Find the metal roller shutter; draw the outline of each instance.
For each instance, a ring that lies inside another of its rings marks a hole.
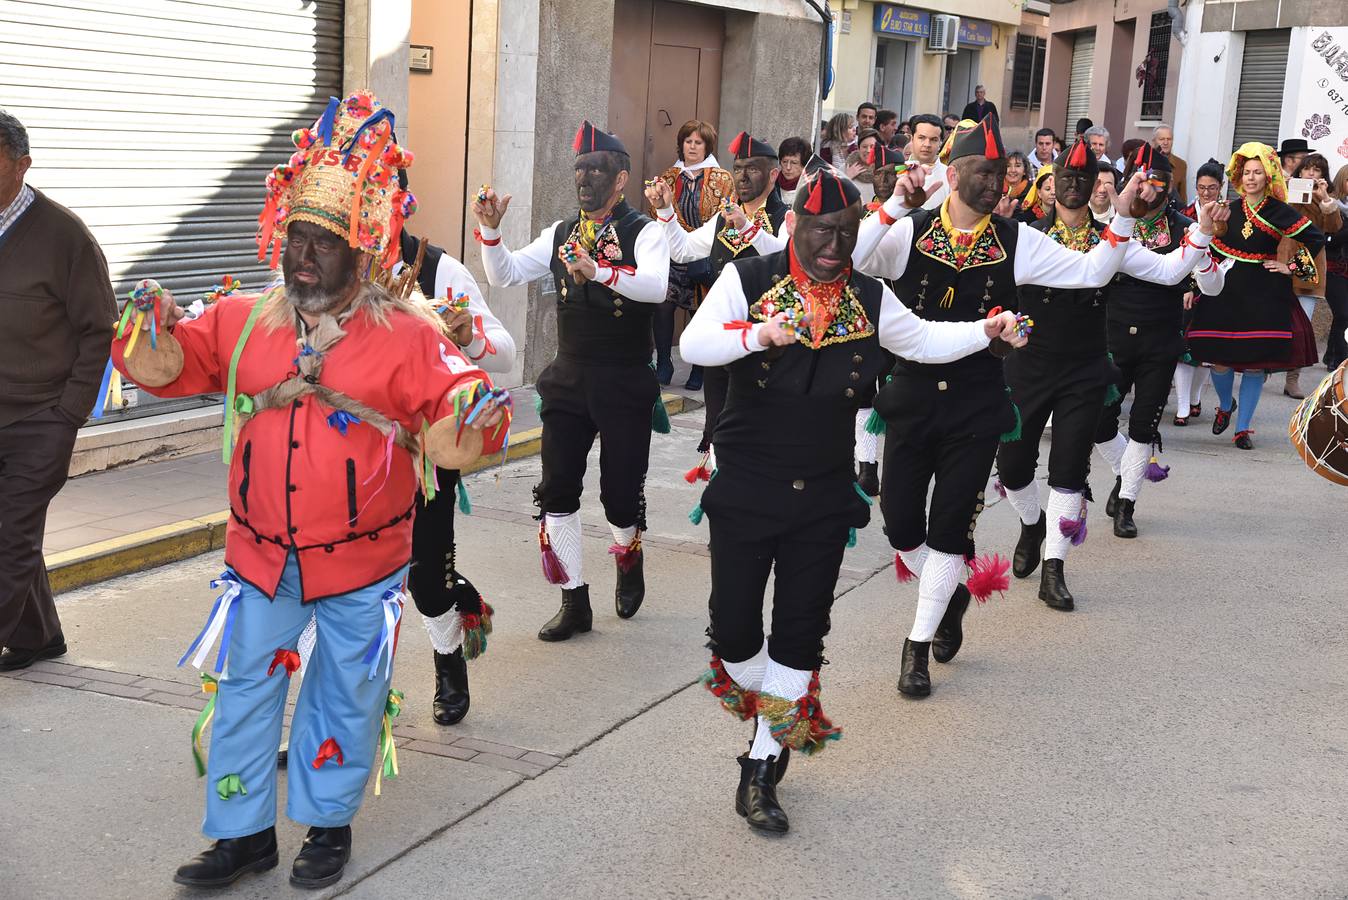
[[[98,238],[107,257],[119,300],[140,277],[156,277],[185,302],[196,298],[223,274],[235,274],[249,287],[261,286],[269,277],[256,258],[254,234],[267,172],[294,152],[288,135],[317,118],[329,96],[341,94],[343,6],[341,0],[0,0],[0,102],[29,129],[34,164],[27,180],[80,215]]]
[[[1076,138],[1075,126],[1078,119],[1089,117],[1095,44],[1095,30],[1091,29],[1077,33],[1074,40],[1073,51],[1070,69],[1069,91],[1064,129],[1065,142],[1069,143]]]
[[[1249,141],[1257,141],[1277,147],[1283,95],[1288,59],[1290,29],[1247,32],[1240,80],[1232,150]]]

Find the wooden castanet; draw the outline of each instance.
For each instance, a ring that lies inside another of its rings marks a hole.
[[[124,357],[124,363],[131,380],[137,385],[149,388],[161,387],[170,384],[178,378],[184,367],[184,355],[180,343],[165,329],[157,335],[157,346],[153,348],[147,336],[142,335],[131,354]]]
[[[424,440],[425,451],[435,465],[444,469],[459,470],[483,455],[484,442],[482,430],[468,427],[459,430],[458,416],[450,415],[439,420],[427,430]]]

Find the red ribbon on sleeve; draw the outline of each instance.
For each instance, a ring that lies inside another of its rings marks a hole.
[[[723,330],[732,331],[739,330],[743,347],[747,351],[750,349],[747,343],[747,336],[756,323],[742,320],[736,320],[723,324]]]
[[[474,227],[474,236],[476,241],[485,246],[495,246],[501,243],[501,238],[488,239],[484,238],[479,227]]]
[[[473,319],[473,325],[476,336],[482,340],[484,345],[482,353],[475,356],[470,355],[470,359],[474,361],[480,360],[487,355],[495,355],[497,351],[493,344],[488,337],[485,331],[482,315],[476,315]]]

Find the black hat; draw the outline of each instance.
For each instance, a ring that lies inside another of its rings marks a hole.
[[[867,163],[877,170],[886,166],[906,164],[906,159],[901,151],[888,148],[877,141],[872,147]]]
[[[1173,167],[1166,154],[1159,149],[1149,144],[1144,143],[1138,149],[1133,159],[1128,161],[1128,169],[1130,173],[1142,170],[1147,170],[1155,172],[1169,174],[1173,174]]]
[[[803,171],[805,175],[812,175],[822,171],[830,171],[834,167],[817,154],[812,154],[803,167]]]
[[[582,122],[576,133],[573,143],[573,148],[578,156],[592,152],[609,151],[627,154],[625,147],[614,135],[597,130],[587,119]]]
[[[990,113],[972,127],[956,127],[949,157],[950,162],[969,156],[979,156],[993,160],[1006,159],[1006,152],[1001,139],[996,117]]]
[[[777,159],[778,155],[777,150],[769,144],[752,137],[745,131],[741,131],[728,146],[733,159],[744,159],[758,157]]]
[[[1290,138],[1282,141],[1278,151],[1278,156],[1281,158],[1289,154],[1298,153],[1310,153],[1311,149],[1305,139],[1299,138]]]
[[[841,176],[834,169],[830,168],[819,172],[801,188],[807,192],[801,208],[804,213],[812,216],[824,215],[841,211],[860,201],[860,193],[851,180]]]
[[[1070,147],[1059,154],[1054,163],[1055,166],[1068,170],[1092,173],[1097,172],[1097,159],[1084,138],[1078,136]]]

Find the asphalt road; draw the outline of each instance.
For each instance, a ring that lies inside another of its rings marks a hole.
[[[1092,509],[1090,537],[1067,563],[1078,611],[1054,613],[1036,599],[1033,579],[969,613],[964,650],[950,666],[933,665],[934,695],[914,702],[896,693],[897,651],[911,623],[915,586],[897,584],[877,516],[847,559],[828,643],[823,700],[845,737],[816,758],[795,760],[780,793],[793,827],[782,839],[752,834],[732,810],[736,761],[749,736],[695,682],[706,664],[707,532],[685,518],[697,495],[680,477],[695,461],[697,413],[677,418],[673,435],[656,437],[649,484],[648,603],[634,621],[618,621],[608,600],[613,582],[593,477],[584,504],[596,631],[559,646],[535,640],[558,596],[539,576],[530,495],[539,464],[529,459],[469,480],[477,515],[460,521],[460,563],[498,612],[487,655],[472,665],[473,708],[462,725],[442,730],[430,722],[431,654],[409,609],[395,683],[408,697],[400,724],[402,776],[368,799],[356,823],[355,854],[344,882],[320,895],[432,897],[876,897],[955,898],[1348,897],[1344,804],[1348,765],[1344,491],[1306,471],[1280,433],[1293,404],[1269,389],[1259,413],[1258,450],[1242,454],[1202,425],[1165,431],[1170,480],[1146,487],[1137,508],[1138,540],[1115,540],[1099,505]],[[26,680],[0,678],[1,897],[187,897],[169,882],[174,868],[200,848],[201,791],[188,754],[193,710],[173,705],[168,687],[193,684],[195,673],[172,666],[205,617],[221,559],[218,553],[70,593],[59,600],[72,652],[61,662],[120,674],[121,688],[96,680],[114,675],[51,669]],[[239,882],[232,896],[297,897],[284,878],[303,830],[283,824],[281,868]],[[985,511],[978,532],[981,548],[1010,553],[1018,527],[1004,502]],[[1098,464],[1092,482],[1102,499],[1111,485]],[[163,680],[163,689],[145,697],[140,675]]]

